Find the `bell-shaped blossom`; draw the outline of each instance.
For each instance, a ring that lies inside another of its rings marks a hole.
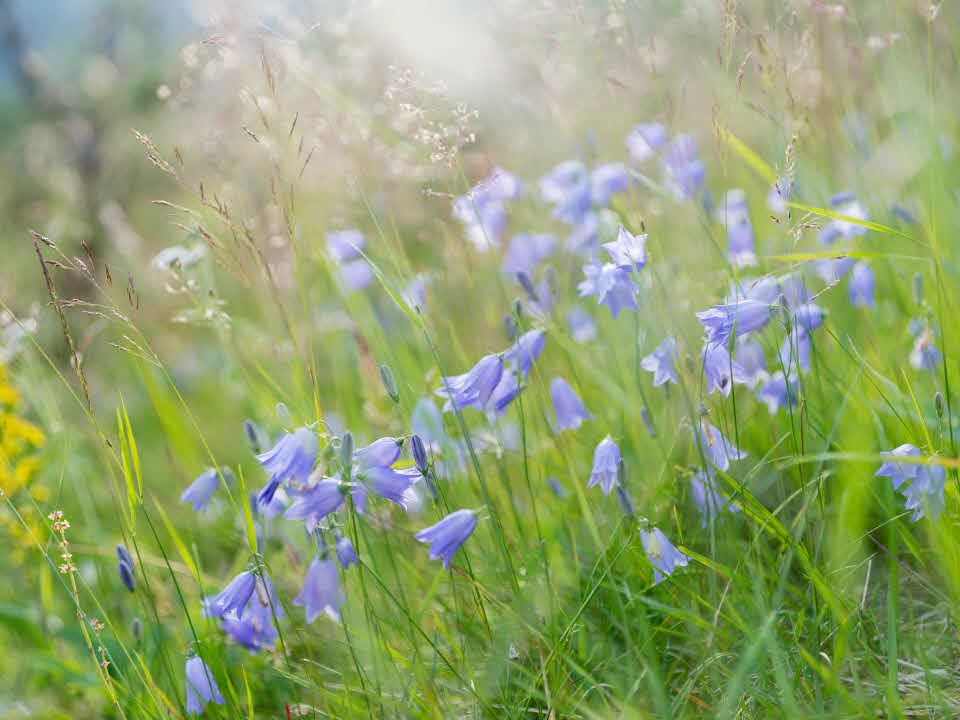
[[[646,554],[654,569],[654,585],[660,583],[663,578],[672,574],[677,567],[685,567],[688,562],[688,557],[677,549],[656,526],[649,530],[641,530],[641,543]]]
[[[728,471],[731,460],[738,460],[746,457],[746,453],[739,450],[730,443],[717,428],[703,419],[698,425],[698,432],[701,448],[706,458],[722,471]]]
[[[700,470],[690,477],[691,496],[701,516],[701,527],[705,528],[708,524],[718,517],[721,510],[725,508],[732,513],[738,512],[742,509],[736,504],[727,500],[716,488],[716,478],[711,466],[706,471]]]
[[[401,298],[405,304],[411,308],[418,308],[424,311],[428,306],[428,300],[427,296],[428,290],[431,284],[429,276],[423,273],[417,273],[407,284],[401,292]]]
[[[516,176],[497,168],[487,179],[476,186],[466,194],[455,199],[453,205],[453,216],[462,223],[467,238],[478,251],[484,252],[499,245],[501,236],[507,226],[508,218],[505,203],[518,197],[523,194],[523,184]]]
[[[590,478],[587,484],[587,489],[598,484],[607,497],[618,482],[618,467],[621,457],[619,448],[608,435],[596,446],[593,459],[593,464]]]
[[[369,445],[354,452],[353,459],[357,467],[390,466],[399,458],[402,448],[402,442],[393,437],[382,437]]]
[[[300,491],[284,513],[284,518],[304,520],[305,526],[308,532],[312,532],[323,518],[339,509],[344,503],[347,489],[338,478],[330,478],[319,481],[314,487]]]
[[[616,241],[605,243],[601,246],[607,251],[615,265],[622,270],[631,271],[640,271],[645,265],[647,260],[645,248],[647,234],[633,235],[621,225]]]
[[[665,184],[672,192],[677,200],[692,199],[699,191],[705,182],[705,168],[698,158],[696,141],[690,136],[685,134],[678,134],[672,139],[667,147],[662,159]]]
[[[542,233],[537,234],[525,233],[518,233],[512,237],[508,246],[501,265],[501,271],[508,274],[526,273],[530,276],[542,262],[552,254],[556,248],[557,242],[553,235]]]
[[[206,508],[220,484],[220,475],[216,469],[208,469],[199,475],[187,489],[180,495],[180,503],[192,503],[194,511],[199,512]],[[225,479],[229,480],[230,475],[228,470],[224,469],[222,471]]]
[[[361,258],[360,259],[350,260],[340,264],[338,268],[339,274],[346,288],[351,291],[358,291],[368,286],[374,281],[375,277],[374,273],[369,263],[365,259]]]
[[[505,413],[509,405],[518,395],[521,389],[518,377],[513,367],[505,370],[498,384],[484,408],[492,424],[496,418]]]
[[[584,344],[596,338],[597,332],[597,328],[595,323],[589,313],[581,307],[577,305],[572,305],[567,313],[567,322],[572,339],[579,344]]]
[[[335,622],[340,622],[339,608],[344,599],[340,590],[339,577],[334,559],[328,553],[322,557],[316,555],[308,567],[304,580],[304,584],[301,592],[293,601],[293,605],[305,607],[306,620],[308,624],[313,622],[323,612]]]
[[[435,391],[438,396],[445,397],[447,401],[444,406],[444,412],[454,409],[462,410],[467,407],[484,408],[500,381],[503,371],[503,361],[498,355],[487,355],[478,362],[469,372],[462,375],[445,377],[441,379],[441,387]]]
[[[922,457],[922,452],[912,444],[904,444],[888,452],[880,452],[883,456],[891,458],[883,462],[879,470],[875,473],[875,477],[889,477],[894,489],[898,489],[906,482],[915,478],[922,466],[918,463],[908,462],[900,462],[895,458],[906,457]]]
[[[221,694],[210,670],[199,656],[191,656],[185,663],[185,681],[187,701],[187,714],[202,714],[205,705],[210,702],[222,705],[226,703]]]
[[[860,261],[853,266],[849,282],[848,289],[850,303],[856,307],[866,307],[872,310],[875,306],[874,295],[874,287],[875,281],[873,271],[866,262]]]
[[[652,386],[657,387],[669,381],[675,384],[678,382],[676,373],[678,364],[678,353],[676,340],[669,335],[649,354],[641,359],[641,368],[654,374]]]
[[[284,617],[284,609],[277,596],[272,582],[264,575],[258,579],[255,592],[240,616],[228,616],[223,619],[221,625],[223,630],[235,641],[245,647],[253,653],[273,647],[278,635],[273,621]]]
[[[598,165],[590,172],[590,180],[591,200],[594,207],[607,207],[613,195],[623,192],[629,189],[631,181],[629,173],[623,163],[616,162]]]
[[[550,386],[551,397],[556,417],[556,425],[558,433],[566,429],[578,429],[584,421],[593,420],[593,416],[586,408],[577,394],[567,381],[561,377],[553,377]]]
[[[903,489],[903,493],[905,497],[905,509],[915,511],[911,520],[916,521],[928,514],[934,523],[938,522],[939,515],[945,508],[944,490],[945,486],[945,466],[932,464],[922,466],[911,484]]]
[[[356,257],[365,247],[365,237],[361,231],[354,229],[326,233],[326,240],[327,251],[333,261],[338,264]]]
[[[661,149],[667,143],[667,129],[660,123],[639,124],[631,130],[626,139],[626,143],[631,159],[637,163],[643,163]]]
[[[415,466],[398,470],[388,467],[376,466],[364,470],[358,477],[365,487],[376,494],[395,503],[405,510],[407,509],[407,492],[411,486],[421,475]]]
[[[731,335],[740,336],[762,328],[770,319],[770,306],[766,303],[755,300],[743,300],[739,302],[715,306],[707,311],[695,313],[704,327],[708,343],[727,345]]]
[[[256,456],[258,460],[268,474],[282,482],[290,480],[304,481],[309,477],[316,459],[319,446],[317,437],[313,430],[303,426],[292,433],[286,433],[270,450]]]
[[[338,561],[344,570],[348,569],[351,565],[358,565],[359,562],[353,544],[347,536],[342,536],[337,539],[335,546],[335,553]]]
[[[795,406],[798,382],[796,376],[785,377],[782,371],[777,371],[759,387],[756,393],[757,399],[766,404],[771,415],[777,413],[781,407]]]
[[[416,540],[430,544],[430,560],[442,558],[444,567],[448,569],[453,556],[474,531],[477,521],[475,513],[468,509],[461,509],[447,515],[437,523],[418,532],[414,536]]]
[[[254,592],[257,578],[251,571],[244,571],[237,575],[219,594],[205,599],[203,605],[204,614],[208,617],[221,618],[228,616],[239,617],[242,613]]]
[[[796,325],[786,335],[780,346],[779,353],[780,362],[788,374],[792,374],[799,370],[805,372],[810,370],[811,340],[809,333]]]
[[[792,320],[797,326],[805,331],[809,332],[819,327],[823,323],[825,314],[823,310],[816,304],[811,302],[796,307],[792,312],[791,316]]]
[[[638,289],[630,277],[628,272],[611,263],[600,264],[595,263],[582,266],[586,279],[577,286],[581,297],[596,296],[600,305],[607,305],[615,319],[624,307],[639,312],[639,306],[636,299]]]
[[[909,357],[910,366],[917,370],[925,369],[931,372],[935,371],[941,359],[941,354],[933,344],[934,338],[932,330],[928,328],[920,332],[915,339],[913,347]]]
[[[729,396],[734,382],[740,383],[745,381],[746,374],[736,361],[732,359],[725,346],[706,343],[703,349],[702,361],[704,374],[706,381],[708,395],[718,390],[725,396]]]
[[[533,329],[520,336],[514,344],[503,353],[503,362],[510,365],[519,372],[521,378],[526,378],[530,371],[534,361],[538,358],[544,347],[546,338],[543,329]]]
[[[749,336],[738,338],[735,344],[734,358],[735,364],[739,368],[738,381],[753,389],[766,375],[766,361],[763,348],[757,340]]]

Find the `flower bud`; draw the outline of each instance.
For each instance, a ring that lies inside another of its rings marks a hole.
[[[135,588],[133,574],[129,565],[124,560],[119,560],[117,567],[117,571],[122,583],[129,591],[133,592]]]
[[[354,451],[354,441],[351,431],[346,431],[341,438],[340,453],[340,462],[344,469],[346,477],[349,477]]]
[[[428,470],[428,460],[425,448],[421,438],[416,434],[411,436],[410,442],[411,452],[417,468],[422,475],[426,475]]]
[[[656,433],[648,408],[645,406],[641,406],[641,418],[648,435],[652,438],[656,437]]]
[[[516,323],[513,316],[509,313],[504,315],[503,321],[508,340],[512,342],[515,341],[518,335],[518,331]]]
[[[944,411],[944,398],[941,392],[938,391],[934,397],[934,404],[935,408],[938,418],[942,418]]]
[[[292,417],[286,405],[282,401],[276,405],[275,412],[277,418],[281,425],[285,427],[289,427],[293,424]]]
[[[380,376],[383,386],[387,393],[395,403],[399,402],[399,394],[395,378],[391,368],[387,365],[381,365],[379,369]]]

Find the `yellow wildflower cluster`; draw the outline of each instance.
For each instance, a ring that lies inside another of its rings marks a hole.
[[[38,484],[31,484],[41,462],[38,451],[47,441],[42,429],[17,414],[20,397],[15,388],[10,384],[6,368],[0,364],[0,490],[14,503],[26,523],[26,527],[6,508],[0,503],[0,525],[13,539],[10,555],[14,561],[22,562],[33,543],[31,536],[38,539],[42,536],[44,527],[33,503],[28,498],[19,503],[18,493],[28,485],[35,501],[39,504],[49,497],[48,488]]]

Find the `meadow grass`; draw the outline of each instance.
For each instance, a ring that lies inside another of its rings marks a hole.
[[[494,81],[470,86],[468,103],[424,72],[402,69],[337,22],[296,16],[214,34],[191,49],[174,105],[144,120],[129,142],[156,171],[143,188],[152,205],[135,252],[39,229],[13,248],[18,293],[4,292],[6,375],[0,374],[0,480],[10,579],[0,597],[5,652],[0,717],[186,718],[199,694],[208,718],[381,717],[953,717],[960,707],[955,610],[960,607],[959,484],[954,405],[957,293],[956,22],[945,5],[688,2],[473,10],[498,41]],[[290,472],[273,503],[260,496],[271,465],[256,456],[303,427],[308,468]],[[446,566],[414,535],[460,509],[478,521]],[[640,262],[602,269],[626,306],[616,315],[590,274],[621,234],[647,237]],[[283,514],[318,482],[343,482],[342,504],[307,527]],[[696,313],[755,294],[769,286],[755,330],[743,308],[712,343]],[[202,603],[247,571],[253,574],[243,630]],[[555,377],[564,378],[590,415],[561,432]],[[352,453],[384,436],[403,445],[389,472]],[[660,125],[666,136],[643,159],[625,141],[637,123]],[[525,275],[502,268],[517,233],[550,233],[554,244],[534,259],[536,239],[517,240]],[[667,336],[677,345],[661,357],[673,378],[655,386],[648,358]],[[456,378],[484,359],[498,370],[489,388]],[[179,497],[206,470],[206,487],[199,512]],[[398,469],[411,487],[393,502],[379,481],[398,482]],[[363,247],[339,246],[330,233],[360,230]],[[571,158],[580,164],[570,178],[541,180]],[[747,368],[748,339],[765,361],[763,374]],[[324,558],[337,579],[308,580]],[[616,443],[616,458],[601,468],[604,438]],[[426,465],[411,453],[414,432],[425,442]],[[890,465],[886,453],[907,443],[916,449]],[[743,242],[755,256],[753,265],[731,259]],[[357,563],[343,562],[341,538],[352,544]],[[517,340],[543,337],[532,357]],[[517,394],[504,384],[512,366],[519,373]],[[823,315],[800,317],[799,305],[815,305]],[[589,319],[571,326],[572,307]],[[673,545],[681,562],[664,567]]]

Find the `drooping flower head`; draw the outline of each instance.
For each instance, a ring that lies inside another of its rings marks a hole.
[[[303,426],[292,433],[286,433],[270,450],[256,456],[258,460],[268,474],[281,482],[291,480],[304,481],[309,477],[316,459],[319,446],[317,437],[313,430]]]
[[[636,299],[638,289],[632,280],[629,273],[612,263],[599,264],[594,262],[583,266],[585,278],[578,286],[580,297],[597,296],[599,305],[607,305],[615,319],[624,307],[639,312],[639,306]]]
[[[941,354],[933,344],[934,334],[932,329],[928,328],[919,332],[915,339],[913,347],[909,357],[910,366],[917,370],[924,369],[934,372],[941,359]]]
[[[726,439],[718,429],[705,420],[701,420],[697,429],[702,450],[706,458],[722,471],[728,471],[731,460],[737,460],[745,458],[746,454],[735,447]]]
[[[587,489],[598,484],[606,496],[608,496],[618,482],[618,467],[621,456],[619,448],[608,435],[599,443],[595,449],[591,474],[587,485]]]
[[[641,542],[645,552],[654,569],[654,585],[660,583],[663,578],[672,574],[677,567],[685,567],[688,562],[688,557],[676,548],[656,526],[649,530],[641,530]]]
[[[860,261],[853,266],[848,288],[849,298],[852,305],[856,307],[866,307],[872,310],[875,306],[874,297],[874,273],[866,262]]]
[[[638,124],[631,130],[626,139],[626,143],[632,160],[637,163],[642,163],[651,157],[667,143],[667,132],[665,127],[658,123]]]
[[[416,540],[430,544],[430,560],[442,558],[444,566],[448,570],[453,556],[474,531],[477,521],[475,513],[468,509],[461,509],[447,515],[437,523],[418,532],[414,536]]]
[[[705,178],[705,168],[698,158],[696,141],[688,134],[678,134],[669,143],[662,159],[665,184],[673,193],[677,200],[693,199],[703,185]]]
[[[512,237],[502,262],[501,271],[507,274],[515,275],[522,272],[529,275],[533,273],[543,260],[549,257],[555,250],[557,242],[553,235],[542,233],[538,234],[518,233]]]
[[[375,466],[364,470],[357,475],[357,479],[362,483],[364,487],[378,495],[393,502],[406,511],[410,487],[421,476],[416,467],[405,468],[398,470],[389,467]]]
[[[603,208],[608,206],[613,195],[624,192],[629,188],[631,180],[628,172],[623,163],[616,162],[598,165],[590,172],[590,195],[593,206]]]
[[[573,304],[567,312],[567,321],[571,336],[574,341],[579,344],[583,344],[592,340],[597,336],[597,327],[589,313],[579,306]]]
[[[652,386],[657,387],[669,381],[675,384],[678,382],[676,373],[678,362],[678,354],[677,343],[673,337],[668,336],[648,355],[641,359],[641,368],[654,374]]]
[[[365,237],[361,231],[354,229],[339,231],[327,233],[327,251],[333,261],[338,264],[350,259],[355,258],[365,247]]]
[[[771,415],[776,414],[781,407],[795,406],[797,393],[798,382],[796,376],[785,377],[782,371],[778,371],[759,387],[756,393],[757,399],[766,404]]]
[[[320,520],[339,509],[344,503],[347,489],[340,481],[339,476],[323,479],[313,487],[300,491],[284,513],[284,517],[288,519],[298,519],[304,520],[306,532],[313,532]]]
[[[587,410],[582,401],[567,381],[561,377],[555,377],[551,382],[550,387],[551,397],[555,413],[558,433],[566,429],[578,429],[584,421],[593,420],[593,415]]]
[[[244,571],[239,574],[217,595],[205,599],[203,603],[204,616],[216,618],[222,618],[226,616],[240,616],[254,592],[257,577],[250,571]]]
[[[706,311],[695,313],[704,327],[708,343],[727,345],[731,335],[740,336],[762,328],[770,319],[770,304],[755,300],[743,300],[738,302],[716,306]]]
[[[220,475],[216,469],[208,469],[199,475],[194,481],[180,496],[180,503],[192,503],[194,511],[199,512],[206,508],[220,484]],[[221,471],[228,482],[230,477],[229,470],[224,469]]]
[[[456,376],[448,376],[441,379],[441,387],[435,391],[438,396],[445,397],[447,401],[444,406],[445,412],[455,408],[461,410],[467,407],[474,407],[482,409],[486,405],[501,379],[503,372],[503,361],[498,355],[487,355],[478,362],[468,373]]]
[[[255,590],[249,602],[239,617],[234,615],[227,616],[222,619],[221,626],[225,633],[238,643],[255,653],[262,649],[272,648],[279,634],[274,625],[274,617],[280,619],[284,617],[284,609],[277,596],[272,582],[265,574],[257,579]]]
[[[704,346],[702,358],[704,375],[706,380],[708,396],[718,389],[725,396],[729,396],[733,383],[745,382],[746,374],[739,364],[732,359],[725,346],[707,342]]]
[[[519,371],[521,378],[526,378],[530,371],[534,362],[543,350],[545,343],[545,332],[540,329],[533,329],[522,334],[513,345],[503,353],[503,362],[513,366],[514,371]]]
[[[202,714],[205,705],[210,701],[222,705],[226,703],[220,692],[210,670],[199,656],[191,656],[185,663],[185,680],[187,700],[187,714]]]
[[[945,508],[944,490],[945,486],[945,466],[932,464],[921,466],[916,476],[910,484],[902,490],[906,499],[904,507],[909,510],[914,510],[911,520],[916,521],[928,514],[934,523],[938,522],[939,515]]]
[[[350,291],[358,291],[370,285],[375,278],[373,271],[366,259],[361,258],[344,262],[338,266],[339,275],[346,289]]]
[[[631,271],[639,271],[645,266],[647,259],[645,248],[647,234],[633,235],[621,225],[616,241],[605,243],[601,246],[607,251],[615,265],[622,270]]]
[[[736,504],[728,501],[716,488],[716,480],[712,467],[708,467],[707,471],[699,470],[690,477],[691,494],[701,516],[701,527],[706,528],[708,523],[719,517],[720,510],[725,508],[732,513],[740,511],[740,507]]]
[[[346,570],[352,565],[358,565],[359,562],[353,544],[347,536],[342,536],[337,539],[335,546],[335,553],[338,561],[343,569]]]
[[[898,489],[908,480],[914,479],[921,468],[921,464],[897,462],[896,458],[903,457],[919,457],[923,454],[918,448],[911,444],[904,444],[891,451],[880,454],[892,458],[883,462],[879,470],[875,473],[875,477],[890,477],[894,490]]]
[[[339,577],[334,559],[327,553],[324,557],[315,556],[308,567],[301,592],[293,601],[293,605],[305,607],[306,623],[311,623],[323,612],[335,622],[340,622],[339,608],[344,599],[339,586]]]

